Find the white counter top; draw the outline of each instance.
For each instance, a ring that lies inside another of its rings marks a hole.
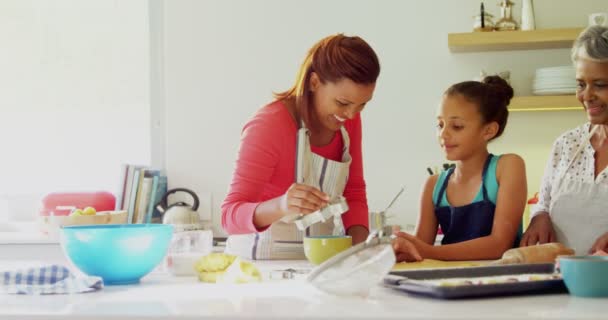
[[[457,300],[449,301],[413,296],[379,286],[372,289],[369,298],[330,296],[318,291],[301,280],[271,280],[262,283],[234,285],[222,284],[204,284],[191,277],[175,277],[162,273],[155,273],[144,278],[140,284],[125,286],[108,286],[97,292],[84,294],[39,296],[0,295],[0,320],[51,319],[225,319],[449,319],[608,319],[608,299],[577,298],[564,294]],[[255,262],[264,273],[276,269],[291,267],[298,269],[309,268],[307,262]]]

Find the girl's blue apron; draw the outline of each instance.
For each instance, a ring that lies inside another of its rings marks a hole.
[[[444,180],[435,204],[435,213],[444,235],[442,241],[442,245],[456,243],[490,235],[492,230],[495,207],[495,204],[489,200],[485,183],[485,178],[487,174],[488,168],[493,155],[489,154],[484,166],[482,177],[482,189],[483,197],[482,201],[472,203],[464,206],[456,207],[446,206],[440,207],[441,200],[447,187],[449,179],[455,168],[450,168]]]

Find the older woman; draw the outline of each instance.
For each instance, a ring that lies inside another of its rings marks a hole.
[[[608,27],[594,26],[588,28],[581,33],[575,42],[572,51],[572,59],[576,67],[577,97],[583,106],[589,121],[582,125],[561,135],[555,142],[543,178],[538,205],[532,211],[532,220],[520,243],[523,246],[556,241],[571,247],[579,254],[593,253],[608,248],[608,65]]]

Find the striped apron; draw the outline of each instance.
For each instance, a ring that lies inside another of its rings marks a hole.
[[[302,124],[297,134],[296,175],[296,182],[316,187],[330,197],[330,204],[325,208],[308,215],[288,214],[282,219],[274,223],[264,232],[229,236],[227,240],[225,252],[254,260],[264,260],[269,259],[280,260],[305,259],[303,244],[303,235],[344,235],[345,231],[340,215],[349,209],[342,195],[348,179],[349,170],[352,159],[349,152],[350,142],[347,130],[342,126],[341,131],[343,142],[342,158],[340,162],[325,158],[312,152],[310,142],[308,129]],[[310,224],[304,231],[298,229],[295,223],[301,224],[303,218],[309,218]],[[331,218],[327,219],[327,213],[331,210]]]

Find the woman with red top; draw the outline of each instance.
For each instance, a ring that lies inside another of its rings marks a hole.
[[[364,241],[368,234],[368,211],[361,150],[361,112],[372,97],[380,68],[377,56],[371,47],[361,38],[339,34],[324,38],[310,49],[300,69],[294,85],[287,91],[275,94],[276,100],[260,109],[243,128],[236,166],[228,194],[222,205],[222,224],[228,235],[226,252],[252,259],[304,259],[302,241],[304,234],[319,235],[344,234],[351,236],[354,244]],[[316,217],[330,207],[340,209],[333,219],[320,220],[304,230],[297,229],[295,221]]]

